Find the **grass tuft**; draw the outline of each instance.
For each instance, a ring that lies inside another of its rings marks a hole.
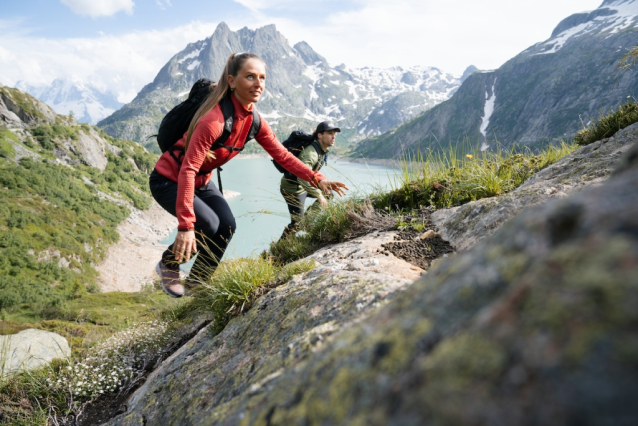
[[[263,294],[268,286],[274,284],[278,269],[271,259],[257,258],[243,258],[221,262],[209,281],[201,283],[197,291],[197,296],[194,302],[196,306],[202,307],[212,312],[214,317],[214,327],[217,332],[222,330],[231,318],[248,310],[256,299]]]
[[[633,100],[629,100],[617,109],[606,114],[601,113],[597,119],[593,120],[591,124],[579,131],[573,141],[579,145],[587,145],[605,138],[609,138],[622,129],[634,123],[638,122],[638,104]]]
[[[403,162],[401,176],[393,191],[372,196],[372,202],[375,208],[388,211],[414,210],[424,207],[447,208],[465,204],[472,201],[504,194],[518,187],[534,174],[575,150],[577,146],[562,142],[559,146],[552,145],[535,154],[528,150],[517,152],[513,148],[507,151],[490,152],[486,151],[462,155],[452,148],[448,154],[431,154],[426,157],[417,157]]]
[[[283,267],[277,276],[277,281],[284,283],[289,281],[293,276],[313,270],[316,266],[315,261],[310,259],[304,259],[299,261],[288,264]]]

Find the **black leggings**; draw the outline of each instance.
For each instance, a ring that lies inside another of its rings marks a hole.
[[[236,222],[228,204],[219,190],[210,180],[208,184],[196,189],[193,204],[196,219],[195,230],[198,254],[189,276],[189,280],[198,281],[203,281],[212,275],[223,255],[236,229]],[[178,184],[154,171],[151,173],[149,181],[151,193],[160,206],[176,217],[176,204],[178,188]],[[162,259],[165,264],[174,266],[178,264],[173,255],[173,243],[163,254]]]

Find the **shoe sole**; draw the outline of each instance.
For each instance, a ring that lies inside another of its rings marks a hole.
[[[160,265],[159,261],[155,269],[156,273],[159,275],[161,283],[161,287],[164,292],[168,295],[174,298],[178,298],[182,297],[184,293],[180,294],[172,292],[168,289],[165,287],[161,272]]]

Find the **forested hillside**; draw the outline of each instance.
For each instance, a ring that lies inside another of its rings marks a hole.
[[[18,90],[0,86],[0,308],[3,314],[47,315],[50,311],[63,305],[64,301],[97,290],[95,265],[104,257],[108,245],[118,240],[117,225],[129,215],[131,208],[145,209],[150,206],[147,177],[155,162],[155,156],[136,143],[114,139],[95,127],[78,123],[70,117],[58,115],[40,101]]]

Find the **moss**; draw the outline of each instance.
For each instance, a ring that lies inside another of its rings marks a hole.
[[[476,334],[463,333],[444,341],[437,346],[429,357],[424,360],[423,366],[429,377],[433,380],[445,382],[447,387],[462,389],[476,379],[492,379],[497,377],[502,371],[505,365],[506,353],[501,347],[491,340]]]

